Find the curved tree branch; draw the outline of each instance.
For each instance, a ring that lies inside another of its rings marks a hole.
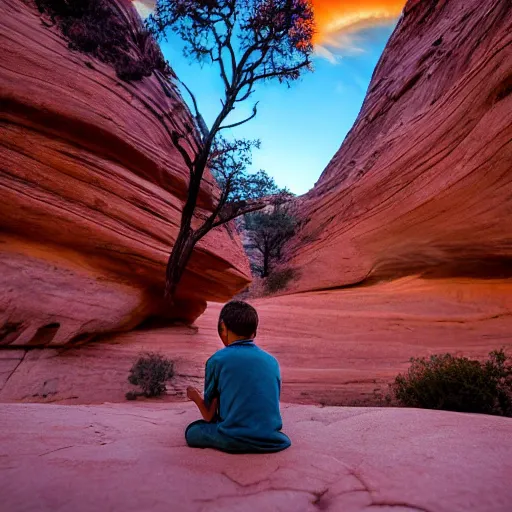
[[[257,102],[253,107],[253,111],[252,115],[245,119],[239,122],[234,123],[229,125],[219,127],[219,130],[222,130],[236,127],[246,123],[247,122],[254,118],[257,114],[257,106],[259,102]]]
[[[203,138],[207,138],[209,134],[209,131],[203,117],[199,111],[197,101],[194,94],[192,92],[188,87],[182,80],[178,79],[179,81],[188,92],[192,100],[195,112],[195,118]]]

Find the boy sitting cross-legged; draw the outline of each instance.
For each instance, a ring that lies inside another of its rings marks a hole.
[[[258,323],[257,311],[250,305],[241,301],[232,301],[224,306],[220,314],[218,326],[219,335],[225,347],[214,354],[206,363],[204,397],[193,387],[187,388],[187,396],[196,403],[204,419],[196,421],[188,426],[185,433],[187,444],[192,447],[213,448],[232,453],[277,452],[290,446],[290,439],[281,431],[282,423],[279,405],[281,383],[279,365],[275,358],[254,344]]]

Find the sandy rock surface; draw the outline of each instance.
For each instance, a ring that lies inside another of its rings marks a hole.
[[[59,511],[89,512],[103,510],[131,512],[148,511],[249,511],[312,512],[322,510],[341,512],[368,512],[377,510],[393,512],[509,512],[512,499],[512,443],[512,420],[488,416],[399,409],[322,408],[311,406],[283,406],[284,429],[292,439],[292,447],[284,452],[268,455],[233,455],[186,447],[183,433],[187,424],[198,417],[191,404],[166,406],[116,405],[88,406],[12,405],[0,405],[0,487],[2,491],[2,509],[10,512]]]
[[[512,277],[512,223],[509,218],[512,207],[512,104],[510,71],[512,67],[512,11],[509,0],[467,0],[431,1],[409,0],[378,64],[356,123],[311,192],[300,200],[300,213],[308,221],[295,240],[289,265],[298,269],[302,274],[292,290],[313,290],[352,284],[368,278],[391,278],[418,273],[441,274],[447,276]]]
[[[285,401],[297,403],[320,403],[328,405],[374,404],[388,392],[388,385],[399,372],[407,371],[410,358],[446,352],[483,359],[492,350],[504,347],[512,352],[512,284],[468,280],[428,280],[405,278],[394,282],[354,289],[299,294],[255,301],[261,320],[257,343],[279,359],[283,376],[283,397]],[[197,330],[185,327],[140,330],[106,337],[96,343],[56,350],[16,350],[0,351],[0,402],[21,401],[78,403],[124,402],[124,394],[131,388],[127,381],[128,370],[141,352],[156,350],[176,362],[176,376],[168,385],[168,394],[164,399],[169,401],[184,400],[186,387],[191,384],[201,387],[206,359],[222,346],[217,334],[217,320],[221,305],[211,303],[206,312],[196,323]]]
[[[176,308],[171,309],[162,300],[166,261],[178,231],[182,204],[186,196],[188,171],[168,136],[168,116],[189,123],[191,118],[173,84],[172,98],[165,94],[155,75],[138,82],[124,82],[117,78],[113,68],[85,54],[71,50],[56,26],[40,15],[31,1],[3,0],[0,6],[0,98],[1,104],[0,153],[0,344],[60,345],[87,337],[91,333],[131,328],[149,316],[169,316],[193,320],[204,310],[207,300],[227,300],[250,281],[248,264],[237,235],[229,226],[215,230],[198,245],[185,276]],[[217,191],[208,175],[200,194],[200,215],[211,212]],[[118,0],[121,17],[128,30],[140,22],[129,0]]]

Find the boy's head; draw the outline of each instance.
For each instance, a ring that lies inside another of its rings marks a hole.
[[[258,315],[255,309],[247,303],[242,301],[231,301],[225,305],[221,311],[219,318],[218,329],[219,335],[221,339],[226,346],[235,341],[246,339],[253,339],[256,335],[258,324]]]

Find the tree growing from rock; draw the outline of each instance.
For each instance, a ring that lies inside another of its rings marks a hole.
[[[259,254],[259,262],[253,265],[254,270],[263,278],[267,278],[274,267],[282,258],[282,252],[285,245],[293,236],[296,232],[298,221],[296,217],[291,211],[286,201],[286,196],[282,200],[277,201],[272,205],[268,207],[269,211],[263,210],[252,213],[245,216],[245,228],[250,242],[249,249],[255,249]]]
[[[224,94],[218,114],[210,128],[206,127],[193,92],[185,85],[192,99],[196,127],[171,119],[172,126],[170,134],[173,143],[181,155],[189,171],[188,195],[183,208],[180,229],[167,264],[166,275],[166,295],[174,298],[180,281],[197,242],[211,230],[249,212],[261,209],[279,192],[265,172],[250,174],[247,169],[251,162],[251,149],[259,146],[259,141],[240,139],[229,140],[223,136],[225,130],[235,128],[253,119],[257,114],[257,102],[253,106],[251,115],[241,120],[226,120],[236,108],[251,98],[258,83],[273,80],[288,84],[298,79],[303,71],[311,69],[312,41],[314,30],[314,17],[310,0],[158,0],[154,14],[147,21],[148,28],[157,38],[165,37],[166,31],[170,30],[179,36],[184,44],[183,52],[186,57],[204,64],[217,65],[224,88]],[[192,225],[197,206],[199,193],[205,172],[209,167],[216,178],[220,189],[213,211],[196,226]]]

